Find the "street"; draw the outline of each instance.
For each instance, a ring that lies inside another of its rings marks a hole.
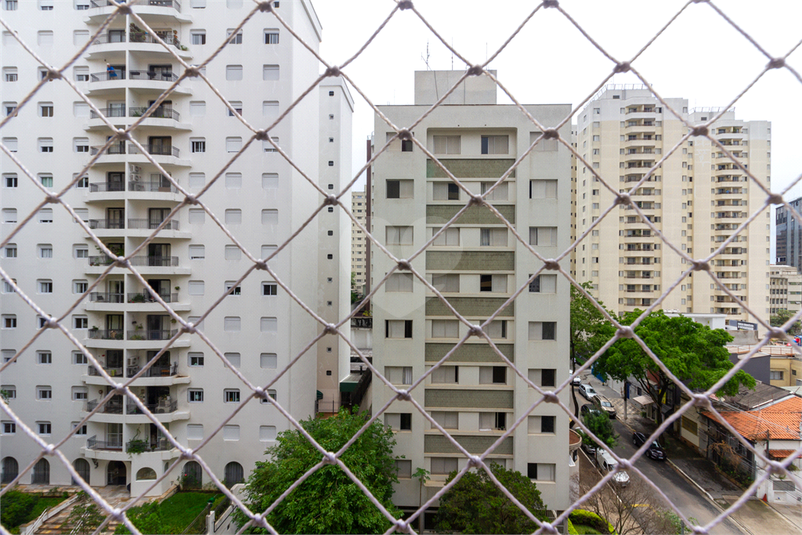
[[[668,497],[675,507],[690,519],[701,525],[707,524],[720,514],[720,510],[713,504],[694,486],[678,473],[667,462],[655,461],[644,455],[633,464]],[[636,450],[632,443],[632,433],[621,421],[615,420],[614,425],[615,431],[619,436],[618,446],[613,450],[617,455],[630,459]],[[731,519],[727,518],[709,532],[713,534],[738,534],[749,533],[741,530]],[[592,378],[590,382],[597,392],[611,399],[620,397],[613,390],[601,385],[599,381]],[[588,401],[577,392],[577,401],[580,407]],[[639,477],[634,473],[630,473],[630,477],[634,478]],[[671,452],[667,450],[667,454],[670,459]],[[588,382],[586,378],[583,382]],[[660,499],[659,495],[655,498]]]

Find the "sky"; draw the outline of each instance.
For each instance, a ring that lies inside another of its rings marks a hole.
[[[687,8],[632,64],[662,97],[688,98],[690,107],[725,107],[762,72],[769,60],[706,3],[688,3]],[[569,103],[576,107],[609,75],[614,65],[556,9],[540,9],[487,68],[497,70],[500,81],[524,104]],[[344,71],[374,104],[413,104],[414,70],[465,69],[465,62],[451,53],[411,10],[397,12],[374,40]],[[472,64],[482,63],[495,53],[539,3],[535,1],[416,0],[414,6],[439,34]],[[734,106],[737,119],[772,121],[772,190],[781,192],[802,173],[802,168],[795,159],[802,123],[802,83],[785,68],[768,71]],[[618,61],[629,61],[686,3],[672,0],[562,0],[559,5],[603,48]],[[331,64],[341,65],[363,45],[389,15],[396,4],[391,0],[312,0],[324,30],[320,53]],[[786,56],[801,39],[802,2],[789,0],[717,0],[715,5],[746,32],[772,57]],[[356,102],[353,120],[353,174],[365,163],[365,141],[373,131],[373,112],[359,93],[351,90]],[[789,65],[802,74],[802,51],[796,50],[786,59]],[[632,73],[615,76],[608,84],[642,83]],[[786,199],[802,196],[802,186],[795,186]],[[500,94],[499,103],[509,102]]]

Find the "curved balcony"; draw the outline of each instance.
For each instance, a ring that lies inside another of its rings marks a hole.
[[[125,40],[126,36],[124,30],[113,31],[99,35],[93,42],[88,52],[88,57],[102,56],[111,52],[128,50],[135,52],[161,53],[168,54],[167,50],[150,34],[133,25],[128,34],[128,41]],[[192,54],[187,47],[181,43],[178,37],[178,29],[169,28],[153,30],[165,44],[170,45],[178,55],[184,58],[191,58]],[[146,1],[137,5],[147,5]]]
[[[151,108],[147,107],[121,107],[99,108],[100,114],[90,109],[90,119],[85,128],[89,130],[103,130],[109,128],[100,116],[112,119],[115,125],[129,126],[145,114]],[[191,130],[191,125],[181,122],[180,113],[170,106],[159,106],[150,113],[146,118],[142,120],[141,125],[156,128],[165,128],[177,130]]]
[[[131,312],[163,312],[165,308],[148,292],[144,290],[142,292],[136,293],[127,293],[127,303],[125,308]],[[168,294],[161,294],[160,297],[165,303],[169,304],[172,309],[177,312],[187,312],[191,310],[191,304],[187,302],[181,303],[179,301],[177,293]]]
[[[124,294],[118,293],[93,292],[89,294],[89,302],[84,304],[85,309],[88,311],[105,311],[109,312],[114,311],[119,311],[123,310]]]
[[[190,268],[183,267],[179,267],[179,257],[175,256],[153,256],[141,255],[130,258],[131,265],[135,267],[140,273],[145,274],[161,275],[180,274],[189,275],[191,271]],[[102,274],[115,260],[108,256],[102,255],[88,257],[88,265],[85,271],[88,274]],[[128,269],[115,267],[112,272],[115,273],[125,273]]]
[[[143,90],[150,90],[156,93],[162,93],[171,87],[173,83],[179,79],[178,75],[172,72],[135,69],[103,71],[90,73],[88,93],[108,92],[127,88]],[[172,89],[174,94],[192,95],[192,90],[188,87],[184,87],[180,85]]]
[[[149,219],[128,219],[128,230],[126,234],[130,237],[138,237],[145,238],[151,235],[156,228],[163,222]],[[163,226],[157,235],[161,238],[190,239],[192,233],[188,231],[182,232],[179,231],[180,226],[178,220],[170,219],[164,223],[164,228]],[[176,189],[173,186],[172,190]]]
[[[131,454],[123,450],[123,444],[121,439],[113,440],[98,440],[96,436],[87,439],[87,444],[81,449],[84,456],[91,459],[127,461],[131,461]],[[146,463],[152,459],[167,460],[175,458],[180,452],[175,448],[167,440],[162,438],[158,441],[151,441],[146,451],[136,454],[142,456],[142,461]]]
[[[147,15],[154,18],[161,19],[160,21],[167,22],[179,21],[182,22],[191,22],[191,17],[181,13],[182,9],[182,2],[186,3],[186,0],[142,0],[134,6],[135,12],[139,15]],[[92,22],[97,23],[104,21],[117,10],[108,0],[90,0],[90,8],[88,12],[88,16]]]

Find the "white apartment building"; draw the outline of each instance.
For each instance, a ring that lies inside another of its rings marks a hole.
[[[128,270],[115,267],[89,292],[111,263],[59,205],[44,207],[4,248],[0,262],[16,283],[53,317],[68,314],[64,321],[113,378],[130,378],[155,357],[158,362],[130,387],[177,440],[194,450],[249,397],[249,390],[198,336],[185,333],[164,353],[157,355],[179,326],[153,298],[155,292],[184,319],[196,324],[221,296],[231,291],[198,325],[232,364],[258,386],[270,383],[322,328],[296,304],[266,271],[257,270],[237,284],[252,263],[197,204],[170,213],[185,198],[130,142],[115,142],[63,197],[113,252],[130,253],[168,218],[159,234],[131,260],[151,291]],[[204,69],[207,77],[231,103],[232,112],[201,78],[184,79],[132,134],[181,187],[196,195],[209,186],[200,198],[251,255],[269,260],[279,279],[330,322],[350,309],[340,281],[346,275],[348,240],[340,210],[327,209],[286,247],[275,252],[316,210],[323,198],[267,141],[256,141],[221,172],[252,135],[233,111],[258,128],[267,128],[318,76],[317,60],[268,13],[257,13],[236,36],[232,31],[248,13],[250,3],[237,0],[145,0],[132,7],[185,62],[199,65],[229,36],[232,42]],[[45,330],[30,347],[20,352],[41,326],[40,319],[4,284],[1,305],[0,342],[5,366],[0,381],[14,411],[49,443],[63,439],[111,389],[95,367],[57,330]],[[22,110],[16,107],[41,78],[43,69],[7,32],[2,32],[2,113],[16,115],[1,130],[2,140],[49,191],[62,191],[106,142],[111,130],[67,85],[57,80],[46,84]],[[119,15],[66,73],[117,128],[137,121],[183,71],[181,64],[127,15]],[[179,458],[179,453],[131,400],[114,397],[60,448],[87,482],[95,486],[131,484],[131,494],[139,494]],[[353,103],[345,87],[335,80],[311,92],[268,135],[327,193],[340,191],[340,175],[350,168],[350,124]],[[2,1],[3,17],[43,60],[58,66],[74,55],[115,9],[104,0]],[[270,403],[254,399],[198,451],[217,477],[231,484],[246,477],[288,423]],[[327,335],[269,388],[269,394],[299,420],[315,413],[316,399],[331,400],[337,395],[336,380],[343,375],[337,361],[344,344]],[[2,240],[41,202],[42,194],[7,156],[2,156]],[[28,438],[3,414],[1,443],[3,482],[10,481],[39,454]],[[322,29],[309,0],[281,1],[280,14],[308,44],[317,47]],[[71,478],[61,462],[47,456],[19,481],[68,485]],[[149,494],[162,494],[181,474],[201,485],[210,480],[196,462],[184,462]],[[131,440],[144,441],[145,453],[127,454]]]
[[[366,281],[367,267],[367,252],[368,246],[365,234],[355,223],[351,222],[351,272],[353,275],[353,283],[355,288],[361,293],[363,293]],[[364,226],[367,224],[367,203],[365,191],[353,191],[351,195],[352,211],[356,219]]]
[[[704,258],[720,246],[763,202],[765,194],[706,137],[690,137],[631,197],[666,238],[694,258]],[[621,191],[628,191],[649,169],[677,144],[688,128],[656,99],[646,87],[610,85],[603,89],[577,116],[577,150],[596,171]],[[622,205],[605,217],[575,249],[577,280],[593,282],[595,294],[610,309],[619,313],[648,307],[690,266],[659,239],[632,209]],[[711,271],[758,314],[769,314],[770,215],[766,211],[711,261]],[[770,184],[770,126],[768,121],[745,121],[737,119],[731,109],[709,128],[712,135],[758,178]],[[728,320],[750,320],[750,315],[712,281],[706,272],[694,272],[662,302],[661,307],[685,313],[725,314]],[[577,161],[575,221],[577,237],[587,230],[614,201],[614,195],[601,184],[581,162]],[[705,124],[722,110],[713,108],[689,109],[687,99],[671,98],[665,101],[694,125]]]
[[[466,319],[478,325],[495,311],[543,265],[484,207],[473,207],[412,262]],[[496,104],[496,86],[488,77],[471,77],[414,129],[413,133],[472,193],[486,192],[541,133],[515,106]],[[413,398],[461,444],[474,454],[485,452],[539,397],[482,339],[471,338],[412,393]],[[374,163],[372,181],[372,232],[399,258],[409,258],[468,202],[468,196],[411,141],[396,141]],[[446,355],[467,331],[437,297],[407,271],[394,273],[373,298],[373,363],[394,384],[404,389]],[[557,274],[544,273],[488,326],[489,336],[523,374],[548,390],[567,379],[569,372],[569,285]],[[545,258],[555,257],[570,246],[571,184],[569,151],[554,139],[541,142],[488,199]],[[487,459],[532,477],[549,508],[563,510],[569,505],[568,416],[556,406],[542,403]],[[411,476],[418,467],[431,471],[423,501],[441,488],[449,472],[464,467],[467,459],[407,402],[395,401],[383,417],[396,432],[399,481],[394,501],[405,509],[419,506],[419,482]],[[399,127],[414,123],[463,73],[431,70],[415,74],[415,105],[380,106],[382,112]],[[543,124],[555,125],[570,112],[570,105],[527,105],[527,110]],[[394,265],[380,249],[372,248],[372,287],[378,284]],[[374,378],[372,407],[375,413],[394,395],[391,389]],[[395,133],[378,116],[375,121],[374,153]],[[559,131],[570,140],[570,124]],[[559,395],[568,403],[567,390]]]
[[[770,268],[771,277],[770,282],[770,314],[776,314],[782,310],[788,310],[793,314],[802,309],[802,274],[799,273],[796,267],[780,265],[771,265]]]

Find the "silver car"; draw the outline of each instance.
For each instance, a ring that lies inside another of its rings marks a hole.
[[[579,393],[589,401],[593,401],[591,400],[598,395],[592,386],[588,384],[583,383],[579,385]]]

